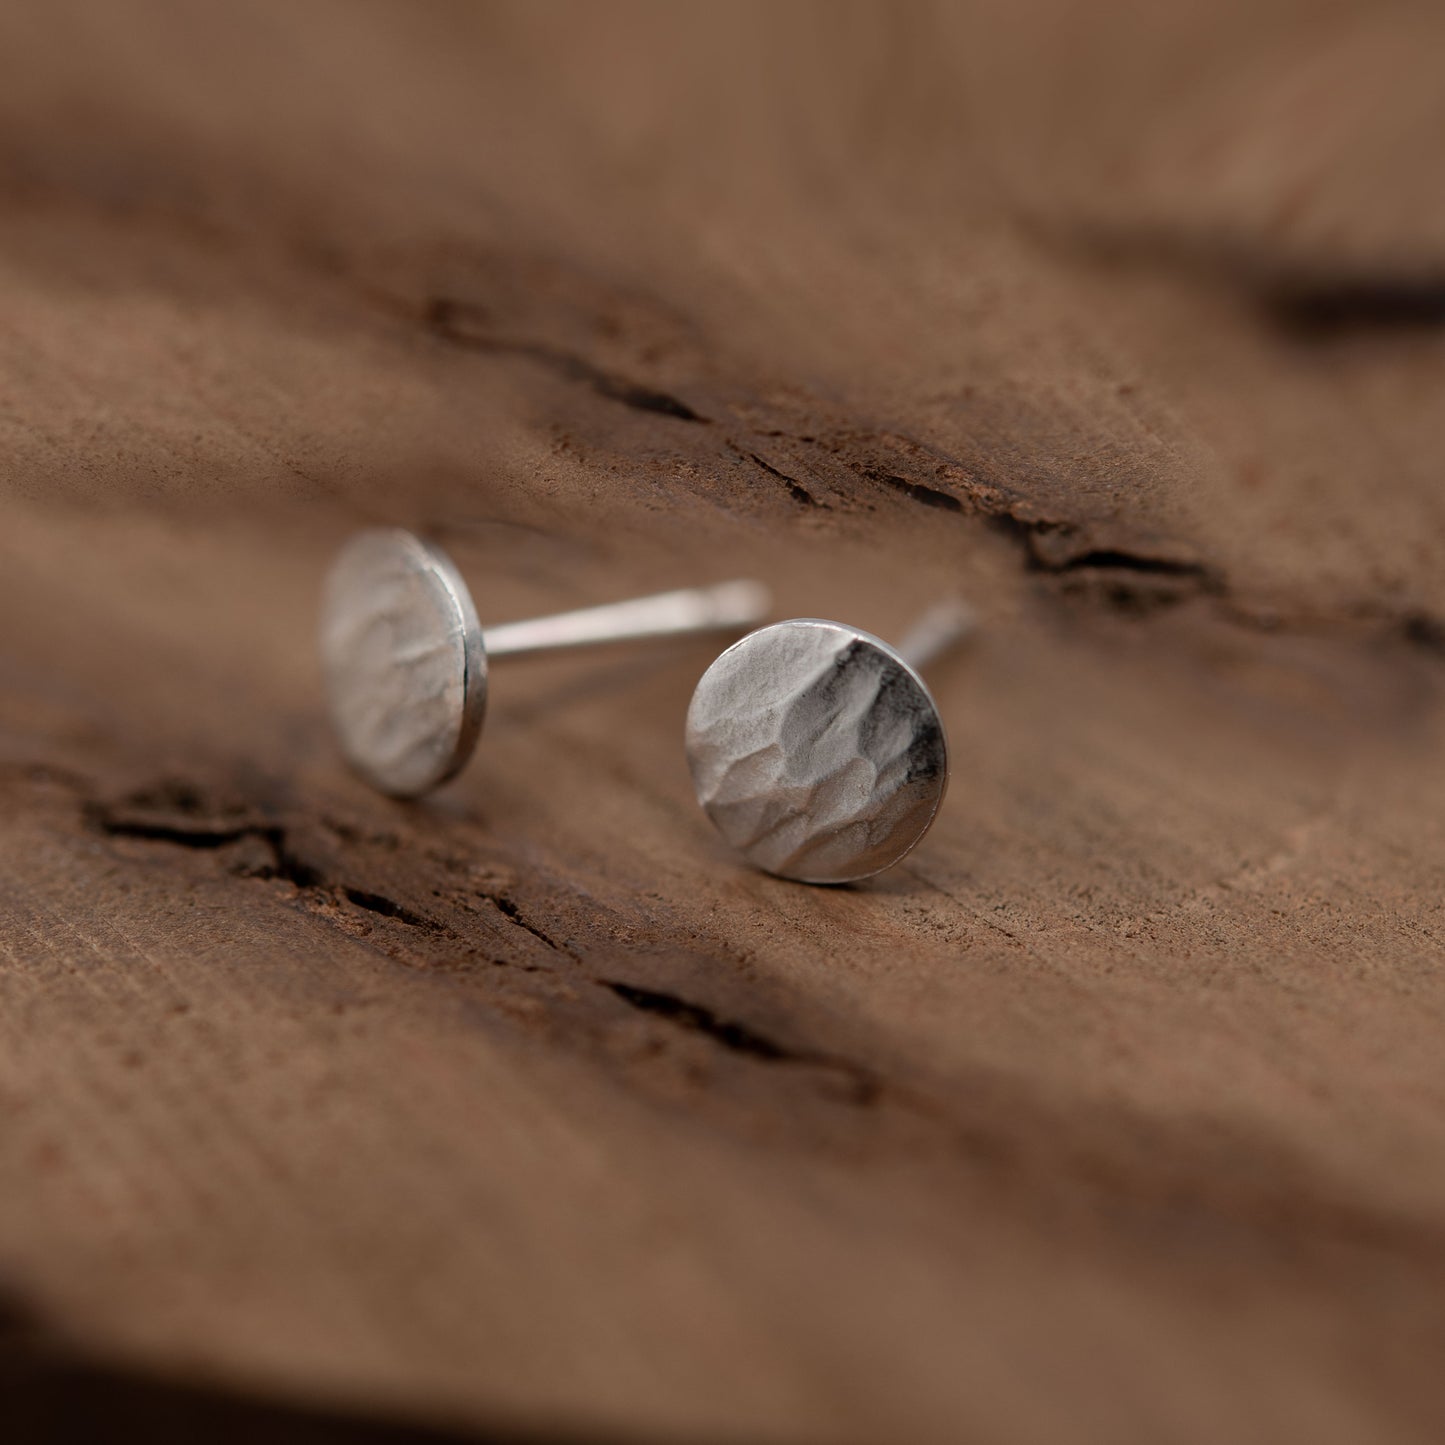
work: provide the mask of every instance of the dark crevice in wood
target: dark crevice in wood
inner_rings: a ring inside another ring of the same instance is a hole
[[[286,830],[278,825],[268,825],[251,831],[269,847],[274,861],[256,868],[249,868],[243,864],[238,870],[248,876],[278,879],[292,884],[301,891],[325,887],[325,879],[320,871],[303,861],[288,847]]]
[[[216,850],[249,837],[267,838],[271,830],[251,825],[229,828],[196,827],[109,817],[103,805],[89,804],[88,811],[92,825],[107,836],[124,837],[172,844],[176,846],[201,850]]]
[[[1401,259],[1373,267],[1292,258],[1272,248],[1220,233],[1136,225],[1121,229],[1079,224],[1065,233],[1043,229],[1038,234],[1056,243],[1063,240],[1067,250],[1122,273],[1165,268],[1244,297],[1270,325],[1300,340],[1325,342],[1374,333],[1407,333],[1445,328],[1445,273],[1433,259]]]
[[[1023,548],[1026,570],[1064,580],[1073,596],[1087,596],[1118,614],[1143,616],[1195,596],[1226,597],[1230,590],[1224,575],[1202,562],[1110,545],[1094,545],[1069,523],[1021,519],[1006,510],[990,515],[990,524]]]
[[[555,370],[567,379],[590,387],[597,395],[629,407],[687,422],[705,424],[709,421],[677,397],[617,375],[569,351],[538,342],[488,335],[467,326],[468,319],[476,320],[474,310],[448,298],[437,297],[425,303],[424,320],[429,332],[451,345],[482,353],[515,355],[529,359]]]
[[[528,933],[554,951],[565,953],[568,952],[543,930],[532,922],[524,915],[515,901],[505,895],[489,894],[487,896],[501,914],[517,927]]]
[[[1445,656],[1445,621],[1425,613],[1413,612],[1402,619],[1401,629],[1406,641],[1439,656]]]
[[[1204,585],[1213,577],[1209,570],[1200,564],[1134,553],[1112,548],[1102,548],[1088,551],[1055,564],[1047,564],[1032,556],[1029,564],[1032,569],[1056,573],[1064,573],[1083,569],[1125,571],[1160,576],[1192,578]]]
[[[907,438],[876,434],[851,436],[847,450],[829,447],[852,472],[920,505],[935,510],[980,516],[1022,548],[1026,570],[1058,577],[1073,574],[1090,582],[1088,598],[1122,614],[1141,616],[1194,595],[1225,596],[1230,589],[1220,571],[1199,561],[1132,549],[1111,541],[1102,544],[1090,538],[1086,524],[1030,516],[1028,501],[999,486],[969,481],[964,463]],[[962,494],[874,465],[866,465],[848,457],[847,451],[876,452],[885,448],[910,454],[917,451],[928,470],[960,479]],[[797,443],[813,440],[795,437]]]
[[[240,863],[234,871],[249,877],[282,879],[303,890],[321,887],[324,879],[317,870],[297,857],[288,847],[284,828],[278,825],[250,823],[233,826],[221,826],[129,817],[115,817],[106,806],[92,802],[86,805],[87,822],[106,836],[125,837],[211,852],[250,839],[262,842],[270,853],[270,861],[260,864]]]
[[[1376,277],[1324,282],[1285,284],[1264,292],[1260,303],[1272,323],[1300,340],[1322,342],[1352,337],[1363,333],[1431,331],[1445,326],[1445,276],[1434,275],[1417,277]]]
[[[705,1037],[730,1052],[772,1064],[810,1066],[834,1072],[846,1079],[848,1101],[857,1105],[873,1104],[881,1093],[881,1083],[868,1069],[833,1055],[788,1047],[739,1021],[720,1017],[714,1010],[665,991],[647,988],[617,980],[599,979],[599,983],[632,1008],[661,1019],[674,1026]]]
[[[439,922],[408,908],[385,895],[347,886],[342,889],[343,896],[352,904],[364,910],[389,918],[430,933],[451,936],[451,930]]]
[[[616,996],[635,1009],[662,1017],[681,1027],[704,1035],[732,1051],[772,1062],[801,1062],[804,1058],[738,1021],[720,1019],[711,1009],[683,1000],[675,995],[612,980],[601,980]]]
[[[953,494],[928,485],[875,469],[863,468],[860,473],[870,479],[926,507],[960,513],[964,511],[963,502]]]
[[[782,483],[792,500],[804,506],[827,510],[828,506],[794,478],[775,467],[754,452],[741,449],[729,443],[730,449]]]
[[[213,852],[254,839],[265,847],[262,857],[239,857],[229,863],[227,872],[246,879],[278,879],[291,883],[303,894],[342,901],[364,911],[438,938],[463,941],[461,934],[445,923],[380,892],[327,877],[323,869],[301,859],[288,842],[287,830],[280,824],[239,816],[235,822],[222,822],[228,813],[209,804],[200,788],[186,781],[169,780],[112,804],[85,802],[84,813],[87,823],[105,836],[127,838]],[[512,897],[491,893],[483,895],[507,921],[558,954],[569,951],[526,916]]]
[[[222,822],[215,811],[208,814],[203,792],[189,782],[171,780],[133,794],[117,805],[86,801],[83,812],[88,825],[105,836],[140,840],[202,851],[217,851],[252,839],[264,846],[264,856],[236,858],[227,871],[240,878],[287,881],[303,893],[328,894],[362,910],[435,935],[456,937],[447,926],[379,892],[328,879],[321,869],[302,859],[289,843],[287,829],[279,823],[255,821]]]

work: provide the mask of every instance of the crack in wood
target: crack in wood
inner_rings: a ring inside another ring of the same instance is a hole
[[[635,409],[690,423],[708,424],[708,419],[670,393],[641,384],[604,369],[573,352],[538,342],[489,335],[468,328],[466,321],[477,313],[462,303],[443,297],[434,297],[427,302],[423,311],[426,328],[445,343],[476,352],[520,356],[551,368],[569,380],[588,386],[597,395]]]
[[[963,502],[954,494],[932,486],[872,468],[859,468],[863,475],[925,507],[957,513],[964,512]]]
[[[237,858],[225,870],[239,878],[289,881],[303,894],[333,899],[431,936],[466,943],[464,936],[454,927],[384,893],[328,877],[324,868],[301,858],[289,840],[288,830],[279,822],[260,820],[237,811],[208,806],[203,789],[187,780],[169,779],[133,793],[117,804],[85,800],[81,808],[87,825],[108,837],[127,838],[213,853],[254,839],[266,849],[264,859]],[[570,951],[525,915],[518,903],[506,894],[483,892],[476,896],[492,903],[500,917],[556,953],[571,957]],[[362,836],[354,829],[342,828],[354,840]]]
[[[738,1021],[722,1019],[710,1009],[668,993],[613,980],[599,980],[603,985],[634,1009],[661,1017],[684,1029],[704,1035],[731,1051],[772,1062],[799,1062],[803,1057]]]
[[[1263,291],[1260,302],[1271,323],[1306,342],[1326,342],[1347,339],[1365,333],[1404,333],[1435,330],[1445,326],[1445,276],[1425,275],[1415,277],[1402,275],[1347,278],[1282,284]]]
[[[792,500],[803,506],[825,510],[829,510],[828,504],[820,500],[810,491],[794,478],[776,468],[755,452],[744,449],[731,442],[726,442],[728,449],[756,466],[782,483]]]
[[[216,851],[252,838],[261,842],[269,852],[271,861],[261,864],[240,864],[233,870],[241,876],[282,879],[303,890],[325,887],[321,873],[298,857],[288,845],[286,829],[275,823],[246,823],[228,826],[157,818],[116,816],[108,805],[91,801],[84,804],[87,820],[93,828],[109,837],[124,837],[205,851]]]
[[[1435,655],[1445,658],[1445,620],[1420,612],[1411,612],[1401,619],[1401,631],[1406,641]]]
[[[348,886],[341,886],[342,895],[352,904],[366,911],[395,920],[414,928],[433,934],[455,937],[451,929],[438,921],[409,908],[382,894]]]
[[[514,925],[536,938],[550,949],[562,953],[569,952],[542,929],[530,921],[522,912],[514,900],[503,894],[486,894],[499,913]]]
[[[448,926],[381,893],[327,878],[323,869],[301,858],[289,841],[288,830],[279,822],[250,820],[223,822],[224,813],[207,813],[202,790],[187,781],[169,780],[152,788],[140,790],[118,804],[85,800],[82,813],[88,826],[106,836],[132,839],[213,853],[255,839],[268,853],[264,860],[241,858],[226,870],[240,878],[286,881],[303,893],[326,894],[368,912],[436,936],[457,937]],[[178,810],[170,813],[159,810],[167,807]]]
[[[744,1023],[719,1016],[714,1010],[669,992],[647,988],[617,980],[601,979],[596,981],[634,1009],[659,1018],[680,1029],[703,1036],[725,1050],[770,1064],[801,1065],[826,1069],[843,1075],[849,1084],[849,1102],[861,1105],[874,1103],[882,1089],[881,1081],[864,1067],[830,1054],[788,1047]]]

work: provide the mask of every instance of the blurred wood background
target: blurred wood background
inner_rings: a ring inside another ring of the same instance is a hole
[[[1445,1425],[1445,495],[1445,25],[1438,7],[1404,0],[670,5],[50,0],[0,5],[0,1411],[10,1438],[101,1438],[98,1398],[146,1439],[368,1439],[388,1421],[494,1439],[789,1442],[1438,1440]],[[337,763],[322,718],[310,636],[323,566],[350,529],[381,521],[423,527],[453,550],[491,621],[743,572],[774,582],[782,615],[834,615],[889,636],[940,591],[961,590],[985,620],[977,645],[934,671],[955,760],[945,815],[904,867],[850,890],[798,888],[740,868],[692,804],[680,723],[707,644],[498,668],[480,755],[445,795],[413,807],[374,798]]]

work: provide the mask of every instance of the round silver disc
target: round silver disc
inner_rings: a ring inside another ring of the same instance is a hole
[[[816,619],[797,619],[759,629],[726,650],[711,666],[696,689],[687,719],[687,752],[699,803],[725,838],[756,866],[780,876],[810,883],[842,883],[872,876],[897,862],[927,833],[948,785],[946,743],[936,705],[918,674],[887,643],[854,628]]]
[[[320,632],[320,650],[331,717],[342,751],[354,768],[380,791],[399,797],[416,797],[453,776],[470,757],[483,723],[487,686],[487,660],[481,632],[467,587],[446,555],[403,529],[364,531],[349,542],[335,561],[325,585]]]

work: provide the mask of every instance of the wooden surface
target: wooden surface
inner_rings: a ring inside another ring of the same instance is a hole
[[[367,1414],[463,1430],[665,1441],[1436,1441],[1445,1427],[1445,341],[1444,44],[1435,6],[1254,0],[968,5],[485,5],[263,0],[232,6],[54,0],[0,7],[0,1271],[3,1396],[34,1433],[75,1431],[52,1365],[150,1384],[149,1439],[202,1438],[187,1401],[252,1398],[361,1440]],[[417,807],[375,799],[338,764],[323,726],[310,637],[321,569],[351,528],[382,521],[426,528],[452,549],[493,621],[739,572],[773,580],[781,608],[895,633],[939,591],[962,590],[985,620],[977,645],[934,671],[955,757],[951,797],[924,847],[876,883],[833,891],[788,885],[737,866],[691,801],[680,723],[707,644],[499,668],[480,755],[446,794]]]

